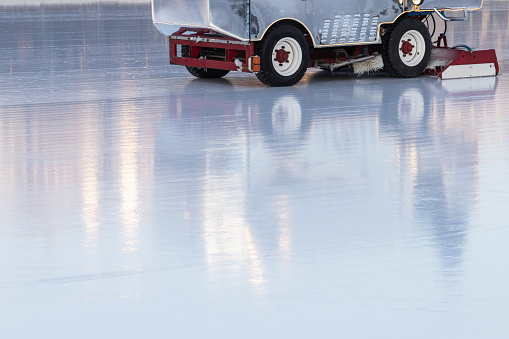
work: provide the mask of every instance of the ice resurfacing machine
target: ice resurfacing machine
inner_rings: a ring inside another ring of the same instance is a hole
[[[448,48],[444,33],[433,43],[430,30],[434,31],[438,20],[446,22],[467,20],[469,13],[482,8],[482,0],[225,0],[152,0],[153,22],[160,32],[169,37],[170,63],[185,66],[192,75],[203,78],[216,78],[224,76],[230,71],[253,72],[263,84],[274,86],[286,86],[295,84],[301,80],[309,66],[333,71],[346,66],[351,67],[358,73],[383,69],[395,77],[414,77],[428,70],[444,79],[454,78],[497,75],[499,71],[495,50],[473,50],[465,46]]]

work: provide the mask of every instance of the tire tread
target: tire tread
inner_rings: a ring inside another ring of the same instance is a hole
[[[220,78],[224,76],[229,73],[229,70],[215,69],[210,68],[206,69],[202,68],[189,66],[185,66],[185,67],[190,74],[196,77],[205,79]],[[183,57],[189,57],[189,46],[182,45],[182,50],[181,52]]]
[[[382,37],[382,56],[384,64],[384,70],[394,77],[407,78],[411,78],[419,75],[423,73],[430,59],[431,53],[431,38],[428,29],[422,22],[417,19],[407,17],[400,21],[387,27],[386,31]],[[426,47],[425,55],[423,59],[418,65],[411,67],[403,64],[399,56],[398,48],[401,37],[409,30],[417,30],[422,34],[425,41]]]
[[[272,27],[266,34],[264,39],[255,45],[255,54],[260,56],[262,59],[260,72],[256,73],[257,78],[264,84],[268,86],[272,86],[276,87],[281,86],[291,86],[299,82],[305,74],[309,60],[309,51],[308,46],[303,34],[293,25],[285,23]],[[305,48],[302,49],[303,59],[303,64],[299,70],[292,76],[284,77],[276,73],[271,66],[272,50],[273,46],[278,40],[285,36],[292,37],[298,41],[300,40],[300,44]]]

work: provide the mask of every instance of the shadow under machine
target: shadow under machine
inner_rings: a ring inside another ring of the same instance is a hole
[[[257,0],[152,0],[153,23],[163,35],[169,36],[170,64],[184,65],[193,76],[204,78],[219,78],[231,71],[252,72],[267,86],[286,86],[293,85],[300,81],[308,68],[313,67],[332,71],[345,67],[353,67],[357,74],[383,69],[395,77],[414,77],[426,71],[434,73],[442,79],[497,75],[499,71],[495,50],[473,50],[466,46],[448,47],[446,37],[442,33],[434,43],[429,30],[435,30],[437,21],[441,20],[447,23],[467,20],[470,12],[481,9],[483,0],[281,0],[277,1]]]

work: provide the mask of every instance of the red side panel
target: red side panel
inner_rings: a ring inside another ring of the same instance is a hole
[[[171,36],[169,40],[170,48],[170,64],[195,67],[227,70],[249,72],[249,66],[248,62],[250,57],[254,56],[254,45],[250,43],[241,42],[237,40],[219,35],[207,29],[181,28]],[[178,56],[178,45],[190,47],[190,56],[186,57]],[[211,49],[215,49],[217,53],[214,57],[204,58],[201,53],[204,48]]]
[[[463,50],[453,49],[437,48],[436,54],[434,55],[449,59],[449,63],[441,71],[438,76],[443,79],[466,78],[472,77],[491,76],[499,75],[499,66],[495,51],[494,49],[486,50]]]

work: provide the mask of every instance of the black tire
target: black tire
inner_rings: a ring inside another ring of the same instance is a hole
[[[208,68],[201,68],[195,67],[185,66],[189,73],[196,77],[201,78],[220,78],[224,76],[229,73],[229,70],[225,70]],[[190,55],[189,50],[189,46],[183,45],[182,44],[182,49],[181,51],[182,57],[189,57]]]
[[[396,77],[407,78],[415,77],[423,73],[431,58],[432,41],[428,30],[424,23],[417,19],[413,18],[406,18],[389,26],[382,38],[382,54],[384,65],[384,70]]]
[[[307,70],[309,59],[309,47],[303,34],[300,30],[293,26],[288,24],[284,24],[274,27],[269,30],[263,40],[255,46],[255,53],[261,57],[260,72],[255,74],[261,82],[270,86],[291,86],[299,82],[302,78]],[[278,45],[282,48],[277,49]]]

